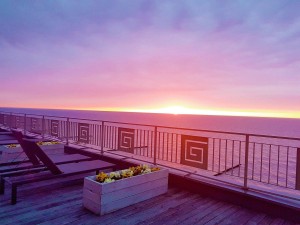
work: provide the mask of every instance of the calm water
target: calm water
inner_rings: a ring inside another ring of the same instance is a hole
[[[221,116],[188,115],[175,115],[163,114],[141,113],[115,112],[88,111],[72,110],[35,109],[34,109],[0,108],[0,111],[13,112],[38,114],[43,115],[61,116],[91,119],[107,120],[112,121],[148,124],[170,126],[188,128],[205,129],[221,131],[225,131],[240,132],[260,134],[275,135],[293,137],[300,137],[300,119],[265,118],[251,117]]]

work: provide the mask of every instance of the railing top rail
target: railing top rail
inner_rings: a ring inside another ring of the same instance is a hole
[[[198,129],[192,128],[177,127],[167,126],[155,125],[145,124],[135,123],[121,122],[105,120],[88,119],[82,118],[71,117],[59,116],[39,115],[38,114],[16,113],[12,112],[0,111],[2,113],[6,113],[9,115],[10,113],[19,114],[38,116],[44,116],[54,118],[62,118],[67,119],[67,118],[71,119],[89,121],[98,122],[102,122],[116,124],[132,125],[135,126],[154,127],[168,129],[179,130],[194,131],[199,132],[216,133],[220,134],[237,135],[241,136],[258,137],[264,138],[281,139],[289,140],[300,141],[300,138],[298,138],[282,136],[266,135],[262,134],[244,133],[240,132],[230,132],[215,130]]]

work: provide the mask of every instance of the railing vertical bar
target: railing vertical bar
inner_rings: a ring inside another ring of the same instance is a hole
[[[107,140],[107,146],[106,147],[110,149],[110,139],[111,135],[110,132],[111,126],[106,126],[107,128],[107,138],[106,136]]]
[[[105,127],[106,130],[105,135],[106,135],[105,138],[105,147],[109,149],[110,147],[110,141],[109,143],[110,139],[109,140],[110,136],[110,124],[107,124]]]
[[[147,153],[147,157],[149,157],[149,144],[150,146],[149,139],[149,130],[147,130],[147,146],[146,151]]]
[[[280,145],[278,145],[277,152],[278,155],[277,162],[278,160],[277,165],[277,184],[278,186],[279,178],[279,173],[280,159]]]
[[[249,136],[250,135],[246,134],[245,153],[245,163],[244,178],[244,184],[243,189],[247,190],[248,188],[248,167],[249,151]]]
[[[178,162],[178,135],[176,132],[176,140],[175,144],[176,148],[175,146],[176,150],[175,148],[176,154],[176,162]]]
[[[289,162],[289,148],[291,147],[287,146],[287,155],[286,162],[287,160],[286,167],[286,183],[285,187],[287,187],[288,183],[288,176]]]
[[[260,183],[262,180],[262,169],[263,155],[263,144],[261,144],[261,158],[260,171]]]
[[[255,166],[254,168],[255,164],[254,161],[255,163],[255,158],[256,144],[257,143],[253,142],[253,153],[252,168],[252,179],[254,179],[254,174]]]
[[[136,133],[135,144],[136,148],[135,149],[136,155],[138,151],[138,150],[137,146],[138,148],[138,141],[139,133],[139,129],[136,129]]]
[[[233,139],[232,144],[232,165],[231,169],[232,167],[231,171],[231,175],[233,175],[234,167],[234,150],[235,142]]]
[[[174,143],[173,142],[174,138],[174,134],[172,131],[171,138],[171,162],[173,162],[173,149]]]
[[[27,121],[27,116],[28,115],[24,114],[24,135],[26,135]]]
[[[212,138],[212,171],[214,171],[214,167],[215,161],[214,163],[215,159],[215,138]]]
[[[165,132],[162,132],[163,137],[162,138],[162,160],[164,160],[164,156],[165,144]]]
[[[112,140],[112,149],[114,149],[115,143],[115,134],[116,128],[117,127],[113,126]]]
[[[270,183],[270,179],[271,167],[271,154],[272,146],[270,143],[269,152],[269,164],[268,179],[268,183]]]
[[[105,127],[105,131],[106,129],[105,134],[105,146],[103,147],[109,148],[109,126],[108,123]]]
[[[239,165],[241,165],[241,147],[242,143],[243,142],[239,141]],[[237,167],[239,168],[238,171],[238,176],[240,177],[241,166]]]
[[[114,125],[113,127],[113,134],[112,138],[113,142],[112,140],[113,145],[112,143],[112,149],[116,149],[115,145],[116,147],[116,135],[117,137],[116,133],[117,129]]]
[[[90,127],[90,131],[91,131],[89,135],[91,136],[88,138],[90,144],[93,144],[94,130],[94,124],[90,124],[89,127]]]
[[[156,165],[157,161],[156,163],[157,158],[156,160],[157,156],[157,126],[155,126],[154,131],[154,165]]]
[[[98,145],[100,148],[100,153],[101,151],[101,146],[102,132],[101,134],[102,130],[102,121],[101,124],[98,125]]]
[[[110,140],[110,148],[113,149],[114,149],[114,137],[115,127],[111,125]]]
[[[42,119],[42,138],[44,138],[45,134],[45,117],[43,114]]]
[[[111,126],[111,135],[110,139],[112,139],[110,141],[111,145],[110,146],[112,150],[113,148],[113,138],[114,128],[115,127]]]
[[[150,131],[151,136],[150,140],[151,140],[150,155],[151,157],[155,157],[153,156],[154,144],[154,132],[152,131]]]
[[[97,124],[93,124],[93,131],[94,129],[93,133],[94,133],[93,139],[93,143],[96,147],[97,145],[97,136],[98,138],[97,133]]]
[[[160,141],[161,137],[160,138],[161,134],[160,136],[161,132],[158,131],[158,147],[157,145],[158,148],[157,149],[158,153],[157,151],[158,157],[156,158],[160,159],[160,151],[161,153],[160,149],[160,145],[161,139]]]
[[[118,134],[118,129],[116,126],[115,129],[116,127],[115,132],[115,144],[114,149],[117,149],[117,145],[118,139],[117,140],[118,136],[117,138]]]
[[[218,173],[220,173],[221,159],[221,151],[222,139],[219,139],[219,161],[218,165],[219,163],[218,168]]]
[[[142,130],[140,129],[139,143],[139,154],[142,155]]]
[[[226,175],[227,173],[227,156],[228,148],[227,150],[228,146],[228,142],[226,138],[225,143],[225,169],[224,170]]]
[[[111,149],[112,147],[112,131],[113,127],[111,126],[109,126],[109,130],[108,133],[109,131],[108,142],[108,148]]]
[[[166,153],[166,160],[169,161],[169,134],[167,131],[166,135],[167,133],[167,140]]]
[[[12,129],[12,112],[10,112],[9,123],[9,128]]]
[[[97,124],[95,124],[95,146],[100,146],[98,145],[99,135],[99,125]]]
[[[104,152],[104,121],[101,121],[101,139],[100,143],[101,147],[101,153],[103,156]]]
[[[146,131],[144,128],[143,133],[143,143],[144,141],[143,146],[143,154],[145,157],[146,153],[145,155],[146,145],[146,137],[145,133],[146,135]]]
[[[69,135],[70,125],[69,116],[67,119],[67,123],[66,136],[66,140],[68,146],[69,144]]]

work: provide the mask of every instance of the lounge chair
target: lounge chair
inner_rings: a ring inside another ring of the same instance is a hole
[[[14,164],[7,163],[0,167],[0,194],[4,194],[4,177],[14,176],[21,175],[28,173],[38,172],[40,171],[47,170],[47,166],[46,168],[43,164],[41,164],[39,160],[34,153],[28,146],[24,144],[23,139],[19,139],[23,136],[21,132],[17,131],[14,131],[15,136],[18,138],[22,148],[24,152],[27,156],[29,160],[26,160],[26,162],[19,161],[19,163],[14,162]],[[61,164],[78,162],[83,161],[88,161],[93,159],[90,157],[79,154],[68,154],[66,155],[49,155],[49,157],[54,163],[59,165]]]
[[[37,139],[35,140],[38,141],[51,141],[48,139],[38,139],[34,137],[30,136],[24,136],[22,132],[18,130],[12,129],[11,130],[12,134],[15,139],[17,140],[18,144],[20,144],[23,150],[26,154],[29,159],[29,160],[24,159],[18,160],[17,161],[13,160],[13,162],[9,162],[0,164],[0,166],[6,166],[12,164],[10,165],[18,164],[23,162],[25,163],[30,162],[34,165],[39,165],[38,159],[32,154],[30,154],[30,149],[26,149],[23,144],[23,138]]]
[[[1,128],[0,129],[0,133],[3,132],[7,132],[9,130]]]
[[[5,182],[11,185],[12,190],[11,197],[11,204],[16,204],[17,200],[17,187],[27,184],[58,178],[62,178],[77,175],[84,174],[90,172],[94,172],[99,173],[100,170],[110,169],[114,169],[115,165],[101,160],[96,160],[65,164],[60,165],[56,165],[46,153],[38,146],[34,140],[30,139],[23,139],[24,141],[23,143],[34,152],[35,156],[41,160],[45,166],[50,171],[45,171],[38,173],[31,174],[15,177],[8,177],[4,178]]]

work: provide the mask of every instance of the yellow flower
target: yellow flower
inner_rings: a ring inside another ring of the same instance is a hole
[[[107,177],[108,179],[108,175],[106,173],[102,172],[96,176],[96,180],[101,183],[104,182]]]
[[[104,181],[104,183],[110,183],[115,181],[115,180],[110,178],[106,178]]]
[[[151,168],[152,173],[153,172],[158,171],[161,169],[157,167],[155,167]]]

